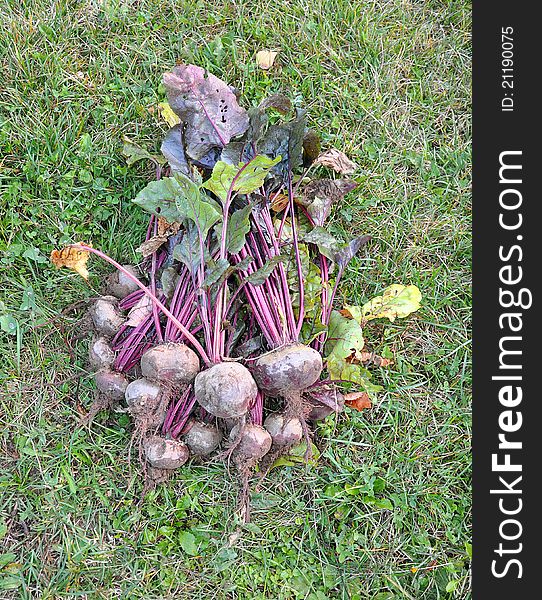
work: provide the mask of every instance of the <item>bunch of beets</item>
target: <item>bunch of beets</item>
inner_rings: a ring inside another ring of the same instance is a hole
[[[305,111],[294,108],[286,96],[275,94],[247,111],[238,104],[238,93],[221,80],[195,65],[180,65],[164,75],[169,107],[180,121],[169,130],[161,146],[162,156],[155,156],[134,145],[125,147],[130,162],[147,157],[157,165],[157,177],[138,194],[134,202],[151,215],[146,237],[139,250],[144,258],[139,266],[121,265],[89,245],[78,244],[79,250],[95,253],[117,267],[109,279],[107,294],[91,304],[90,313],[97,333],[89,347],[99,396],[88,417],[94,416],[99,409],[125,400],[139,442],[140,454],[149,481],[160,482],[192,456],[201,460],[217,451],[219,457],[234,461],[247,491],[249,478],[256,467],[263,473],[278,456],[304,444],[306,459],[311,453],[311,423],[343,408],[344,400],[336,382],[325,376],[324,346],[332,344],[327,331],[338,286],[348,262],[370,237],[365,235],[343,244],[323,228],[332,206],[357,185],[349,179],[311,179],[309,172],[320,165],[348,175],[351,164],[340,151],[320,152],[319,137],[307,127]]]

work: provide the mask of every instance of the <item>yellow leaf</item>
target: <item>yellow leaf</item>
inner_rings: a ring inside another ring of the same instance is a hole
[[[393,284],[384,290],[383,294],[374,298],[362,306],[361,317],[364,321],[369,321],[376,318],[387,318],[392,322],[397,318],[403,318],[414,312],[420,308],[421,294],[419,289],[414,285],[406,286],[398,284]],[[353,306],[347,309],[352,313]]]
[[[163,102],[158,104],[158,108],[163,119],[170,127],[173,127],[181,122],[180,118],[175,114],[168,102]]]
[[[256,55],[256,62],[259,67],[264,70],[270,69],[273,65],[276,57],[278,53],[277,51],[265,50],[260,50]]]
[[[67,246],[59,251],[54,249],[51,253],[50,259],[57,269],[64,267],[74,270],[86,280],[88,280],[89,273],[86,267],[86,264],[90,256],[90,252],[76,248],[72,246]],[[86,246],[92,246],[89,242]]]

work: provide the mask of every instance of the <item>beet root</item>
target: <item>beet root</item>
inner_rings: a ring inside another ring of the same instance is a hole
[[[125,393],[126,400],[130,414],[137,420],[137,428],[145,430],[161,425],[164,419],[167,408],[167,400],[164,396],[160,387],[144,378],[140,378],[130,383],[127,387]]]
[[[268,395],[275,396],[286,396],[303,390],[314,384],[320,377],[323,366],[322,357],[316,350],[305,345],[296,343],[274,350],[259,357],[255,362],[251,370],[259,388]]]
[[[126,297],[131,293],[139,289],[139,288],[126,274],[121,271],[116,271],[110,275],[107,280],[108,284],[107,288],[109,293],[117,298],[121,299]],[[139,274],[133,265],[126,264],[122,266],[130,273],[138,279]]]
[[[230,431],[230,441],[234,442],[236,445],[233,453],[237,462],[241,464],[245,461],[252,465],[262,458],[270,450],[272,443],[271,435],[262,427],[258,425],[250,424],[243,425],[239,424]]]
[[[303,427],[301,421],[295,417],[287,417],[280,413],[275,413],[268,416],[264,422],[264,428],[270,433],[274,447],[290,447],[299,443],[303,436]]]
[[[125,395],[125,392],[129,384],[128,379],[121,373],[116,372],[104,369],[99,371],[95,374],[95,380],[98,390],[103,394],[111,401],[119,401],[123,399]]]
[[[89,347],[89,363],[93,369],[110,369],[115,361],[115,354],[105,337],[101,336],[92,340]]]
[[[103,296],[94,302],[89,311],[95,327],[98,333],[106,337],[111,337],[115,335],[125,321],[124,316],[118,311],[116,298],[112,296]]]
[[[176,440],[163,438],[158,436],[151,436],[144,441],[143,446],[146,459],[151,466],[156,469],[175,469],[181,467],[188,459],[190,454],[186,445],[182,442]]]
[[[191,453],[196,456],[208,456],[218,447],[222,438],[222,435],[218,428],[210,424],[202,423],[198,421],[192,421],[189,430],[182,438],[184,442],[188,447]]]
[[[226,418],[234,418],[243,415],[256,399],[258,390],[255,381],[247,368],[237,362],[223,362],[215,365],[199,373],[195,378],[194,389],[196,400],[206,411],[217,417]]]
[[[158,381],[170,384],[186,384],[191,383],[198,373],[200,368],[199,359],[195,352],[185,345],[180,343],[165,343],[153,347],[145,352],[141,359],[141,370],[144,377],[152,381]]]

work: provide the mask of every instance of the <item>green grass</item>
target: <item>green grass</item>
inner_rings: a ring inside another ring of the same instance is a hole
[[[470,475],[470,6],[461,1],[282,0],[276,3],[148,0],[0,1],[0,57],[3,76],[0,94],[0,323],[7,330],[0,333],[0,598],[82,598],[351,599],[363,600],[469,598]],[[237,484],[221,464],[188,468],[140,502],[142,486],[134,455],[129,463],[130,424],[123,413],[102,414],[89,429],[78,427],[79,405],[88,407],[93,395],[91,376],[85,369],[86,326],[80,324],[81,309],[53,320],[70,303],[98,294],[106,268],[93,260],[90,288],[69,271],[55,271],[46,260],[51,249],[73,240],[90,240],[119,259],[134,260],[146,218],[131,206],[130,200],[152,175],[151,167],[127,168],[120,153],[123,134],[156,150],[164,127],[149,110],[163,99],[159,77],[178,60],[198,63],[241,89],[245,105],[281,89],[307,108],[312,126],[322,134],[323,145],[341,148],[360,165],[357,188],[335,212],[335,232],[372,234],[375,240],[364,255],[352,263],[341,299],[359,304],[394,282],[417,284],[424,296],[422,309],[406,321],[374,324],[365,331],[370,348],[395,355],[395,365],[374,375],[387,388],[371,410],[327,419],[316,430],[322,455],[317,468],[275,470],[254,497],[252,525],[242,528],[235,520]],[[255,67],[256,50],[280,47],[276,68],[266,74]]]

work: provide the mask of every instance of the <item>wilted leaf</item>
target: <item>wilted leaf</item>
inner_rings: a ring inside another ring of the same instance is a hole
[[[362,246],[369,242],[372,238],[368,235],[364,235],[356,238],[350,242],[340,247],[333,255],[333,260],[338,266],[339,276],[342,274],[349,263]]]
[[[292,108],[292,104],[289,98],[282,94],[273,94],[267,98],[262,101],[259,106],[260,110],[265,110],[271,108],[282,114],[287,114]]]
[[[371,394],[383,390],[382,386],[371,383],[372,374],[365,368],[359,364],[348,361],[334,354],[330,354],[326,359],[326,367],[331,379],[335,381],[342,381],[354,383],[362,390]]]
[[[213,169],[212,176],[201,186],[211,191],[224,202],[229,192],[238,192],[242,194],[249,194],[255,191],[261,187],[270,169],[280,161],[281,157],[271,159],[263,155],[258,155],[249,162],[244,164],[240,163],[236,165],[229,164],[222,161],[217,162]]]
[[[189,177],[191,174],[190,168],[185,155],[184,148],[184,141],[182,129],[182,126],[178,125],[168,131],[161,145],[161,151],[170,166],[173,173],[181,173]]]
[[[86,264],[91,253],[73,246],[77,245],[72,245],[64,248],[59,251],[54,249],[51,253],[50,258],[56,268],[66,267],[75,271],[86,280],[88,280],[89,273],[86,267]],[[91,246],[90,243],[84,245]]]
[[[350,407],[358,411],[362,411],[363,409],[367,409],[372,407],[372,403],[369,396],[367,392],[351,392],[344,395],[345,404]]]
[[[162,102],[158,104],[159,110],[163,120],[172,128],[179,124],[181,121],[179,117],[175,113],[172,109],[168,102]]]
[[[264,70],[270,69],[273,65],[276,57],[278,53],[277,51],[267,50],[262,50],[256,53],[256,62],[259,67]]]
[[[163,80],[167,91],[169,103],[172,109],[186,126],[185,132],[186,152],[192,159],[199,160],[214,146],[223,147],[229,143],[231,138],[243,134],[249,125],[247,112],[238,105],[236,96],[227,84],[202,68],[194,65],[178,65],[170,72],[165,74]]]
[[[322,255],[332,260],[333,260],[340,247],[340,243],[334,236],[330,234],[321,226],[316,226],[310,231],[302,236],[302,241],[316,245]]]
[[[326,385],[307,390],[304,394],[312,404],[320,404],[329,408],[338,413],[343,411],[344,407],[344,395],[339,391],[335,385]]]
[[[297,108],[295,118],[287,122],[270,126],[265,134],[258,144],[258,151],[272,158],[281,157],[280,161],[272,168],[272,173],[281,178],[283,182],[287,182],[291,172],[302,165],[303,161],[303,139],[305,134],[306,122],[306,111]]]
[[[331,149],[319,155],[313,164],[329,167],[338,172],[345,175],[349,175],[355,172],[358,167],[358,165],[352,161],[342,152],[336,149]]]
[[[302,195],[297,202],[301,205],[304,206],[315,225],[322,226],[329,215],[333,204],[339,202],[348,193],[357,187],[357,183],[350,180],[317,179],[310,182],[304,187]]]
[[[405,286],[398,284],[393,284],[384,290],[383,294],[374,298],[362,306],[361,316],[366,322],[376,318],[387,318],[392,322],[397,318],[403,318],[419,309],[421,298],[420,290],[414,285]]]
[[[312,130],[308,130],[305,134],[303,140],[304,165],[307,166],[314,162],[320,154],[321,145],[320,136],[316,132]]]
[[[170,267],[163,270],[160,282],[161,282],[162,290],[167,299],[171,299],[174,293],[176,287],[179,280],[179,276],[175,268]]]
[[[289,203],[289,198],[287,194],[277,193],[270,197],[270,201],[271,203],[270,208],[275,212],[282,212]]]
[[[152,312],[153,308],[153,304],[151,299],[145,294],[144,294],[128,313],[128,317],[125,325],[133,327],[136,327],[142,323]]]

